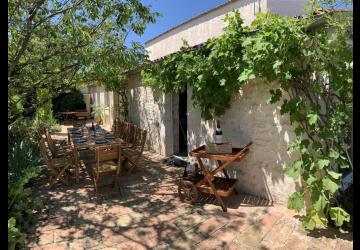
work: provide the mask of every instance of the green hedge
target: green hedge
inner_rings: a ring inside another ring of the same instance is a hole
[[[53,99],[53,109],[54,113],[57,113],[67,111],[72,111],[86,109],[86,105],[83,98],[83,94],[78,90],[76,89],[72,91],[72,92],[60,95],[60,96],[55,99]]]

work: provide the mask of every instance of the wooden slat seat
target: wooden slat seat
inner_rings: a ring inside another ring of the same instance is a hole
[[[112,172],[116,171],[118,167],[118,163],[114,161],[108,161],[106,162],[102,162],[101,164],[101,168],[100,168],[97,170],[96,171],[97,164],[96,162],[92,163],[91,166],[94,172],[97,171],[101,174],[108,173],[108,172]]]

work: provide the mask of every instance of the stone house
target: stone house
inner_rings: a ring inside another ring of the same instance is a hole
[[[233,164],[228,171],[231,176],[239,179],[238,184],[238,190],[279,203],[286,203],[287,199],[296,189],[295,182],[283,174],[283,165],[292,161],[294,157],[287,152],[288,143],[294,138],[293,129],[288,119],[280,114],[280,105],[268,105],[266,102],[270,95],[269,91],[275,83],[270,84],[256,78],[251,84],[245,85],[233,98],[231,105],[224,116],[219,117],[225,139],[235,147],[243,146],[250,141],[254,142],[249,153],[241,162]],[[129,118],[131,122],[148,131],[147,148],[165,156],[187,152],[207,142],[213,141],[215,126],[214,121],[204,121],[200,115],[200,111],[191,105],[191,88],[188,88],[186,93],[180,94],[164,94],[147,87],[141,86],[141,77],[139,69],[128,73],[129,81],[127,86]],[[295,16],[301,15],[304,1],[298,0],[232,0],[188,20],[153,38],[144,44],[149,54],[150,60],[156,60],[179,50],[183,44],[182,39],[186,40],[191,47],[204,43],[210,38],[221,35],[226,24],[223,20],[225,14],[237,9],[244,20],[244,25],[249,25],[255,18],[256,13],[268,10],[282,15]],[[110,128],[116,116],[116,107],[119,101],[118,96],[111,92],[106,92],[101,86],[91,86],[86,90],[91,97],[92,102],[96,104],[105,104],[104,110],[105,116],[104,123],[105,127]]]

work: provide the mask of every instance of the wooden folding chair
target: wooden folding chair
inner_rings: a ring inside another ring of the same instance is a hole
[[[68,176],[66,172],[72,165],[73,163],[71,158],[66,156],[67,157],[55,157],[50,153],[50,149],[46,146],[46,142],[45,138],[41,138],[40,143],[40,152],[45,163],[48,167],[50,171],[51,175],[50,176],[50,188],[54,185],[56,181],[61,180],[65,185],[69,184],[68,180]]]
[[[40,129],[40,131],[41,137],[45,138],[52,153],[56,157],[60,157],[70,153],[69,150],[70,148],[71,147],[67,145],[66,140],[61,141],[60,143],[56,143],[52,138],[51,136],[50,129],[46,126],[42,126]]]
[[[98,193],[100,177],[101,178],[106,175],[113,175],[112,185],[112,189],[118,188],[118,178],[121,168],[121,154],[122,154],[120,145],[116,144],[110,144],[112,145],[107,145],[96,147],[95,152],[95,162],[91,164],[90,174],[94,183],[96,195],[99,199]],[[106,186],[105,184],[101,186]]]
[[[58,146],[56,143],[52,138],[50,133],[48,133],[45,138],[51,152],[54,156],[55,157],[63,157],[67,155],[71,155],[72,154],[72,150],[71,150],[70,146],[58,144]]]
[[[125,157],[125,161],[123,163],[128,162],[130,166],[127,172],[129,175],[136,166],[137,168],[138,161],[140,158],[143,152],[146,140],[147,132],[148,131],[138,128],[134,128],[135,132],[135,136],[134,139],[133,144],[131,147],[125,148],[123,150],[123,154]]]

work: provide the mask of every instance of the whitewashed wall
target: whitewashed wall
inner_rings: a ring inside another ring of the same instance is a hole
[[[88,93],[89,93],[91,97],[91,101],[92,105],[103,105],[103,126],[104,128],[109,130],[111,129],[116,116],[116,110],[117,102],[116,104],[117,96],[115,93],[109,91],[105,91],[104,87],[100,86],[89,86],[88,89]]]
[[[267,9],[271,12],[286,16],[298,16],[304,13],[304,8],[305,8],[308,1],[304,0],[267,0]]]
[[[149,41],[145,43],[147,51],[149,52],[150,60],[154,60],[177,51],[182,47],[184,39],[192,46],[206,42],[209,38],[220,36],[223,32],[223,28],[227,25],[224,21],[225,14],[237,9],[244,20],[244,26],[248,26],[255,18],[257,13],[266,11],[266,10],[283,15],[290,16],[296,16],[301,14],[305,1],[306,0],[238,0],[209,12],[193,19]]]
[[[239,190],[271,200],[281,203],[286,203],[288,196],[294,192],[295,188],[293,180],[284,176],[282,168],[284,164],[291,162],[295,158],[287,152],[288,143],[294,138],[293,129],[287,118],[280,115],[280,106],[267,104],[266,102],[270,95],[269,93],[270,85],[260,80],[256,80],[244,86],[238,94],[233,98],[230,109],[226,111],[225,116],[219,117],[225,140],[231,143],[235,147],[239,147],[246,144],[251,141],[254,142],[250,148],[250,152],[241,162],[233,164],[229,169],[230,175],[239,179],[238,186]],[[201,119],[199,109],[192,108],[191,99],[191,91],[189,91],[188,100],[188,107],[190,107],[188,121],[188,149],[191,150],[207,142],[213,142],[215,125],[214,121],[205,121]]]
[[[182,39],[184,39],[192,46],[205,42],[210,38],[219,36],[224,32],[222,31],[226,24],[223,20],[226,13],[228,13],[234,10],[239,10],[241,16],[245,21],[244,25],[248,25],[255,19],[255,13],[266,9],[266,0],[241,0],[239,1],[235,1],[230,4],[201,16],[164,34],[157,38],[146,43],[146,48],[149,53],[150,60],[154,60],[156,59],[177,51],[182,47],[183,43]]]

